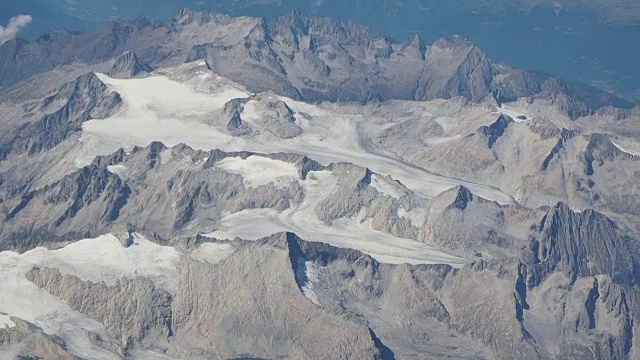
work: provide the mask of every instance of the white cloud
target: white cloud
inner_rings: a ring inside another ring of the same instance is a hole
[[[14,39],[21,29],[27,25],[32,22],[32,15],[18,15],[10,19],[8,25],[4,27],[0,25],[0,45],[10,40]]]

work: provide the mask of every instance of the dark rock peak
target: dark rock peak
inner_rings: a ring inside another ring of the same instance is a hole
[[[311,35],[317,38],[330,38],[340,44],[365,45],[371,40],[379,37],[370,28],[352,21],[343,22],[330,18],[322,17],[318,18],[314,17],[307,17],[299,11],[294,10],[287,13],[266,23],[268,33],[273,36],[291,33],[296,36]]]
[[[627,153],[621,150],[616,146],[612,142],[608,135],[600,133],[592,133],[589,138],[589,142],[584,153],[593,156],[594,152],[598,151],[601,157],[611,160],[617,157],[629,159],[640,160],[640,157]]]
[[[135,155],[142,154],[145,156],[149,169],[155,168],[159,159],[161,152],[168,149],[168,148],[163,142],[159,141],[152,141],[147,147],[134,146],[130,153],[127,157],[129,158]],[[193,149],[189,148],[190,149],[193,151]]]
[[[458,36],[438,40],[431,46],[425,47],[419,36],[413,36],[407,44],[393,44],[366,27],[352,22],[342,22],[328,18],[314,18],[294,11],[272,20],[253,18],[256,24],[248,37],[237,46],[226,44],[209,44],[203,39],[194,38],[187,40],[166,33],[167,29],[178,34],[188,23],[197,26],[211,24],[228,25],[238,20],[228,15],[183,9],[167,24],[153,23],[143,17],[132,21],[115,20],[107,26],[92,33],[79,35],[71,33],[64,35],[69,39],[56,39],[54,35],[41,43],[33,43],[17,48],[14,40],[1,46],[0,59],[4,65],[0,71],[0,86],[10,86],[34,75],[74,61],[96,64],[106,61],[127,50],[135,51],[146,64],[162,65],[187,58],[191,60],[206,59],[209,68],[258,92],[271,89],[285,96],[312,101],[355,101],[364,102],[380,99],[424,100],[462,96],[479,103],[496,90],[502,90],[496,100],[504,101],[533,96],[541,92],[543,81],[547,78],[493,64],[485,54],[465,38]],[[602,106],[618,104],[588,88],[551,80],[545,86],[544,96],[574,119]],[[295,57],[297,52],[317,73],[303,86],[282,59]],[[395,45],[416,47],[422,56],[406,56],[402,58],[403,66],[378,66],[389,58]],[[375,51],[379,62],[371,66],[360,55],[363,49],[357,47],[367,47],[377,40]],[[321,59],[316,50],[326,45],[334,49],[325,54],[335,65]],[[177,41],[188,41],[183,49],[191,49],[191,54],[185,54]],[[388,45],[378,48],[385,40]],[[347,70],[333,72],[334,68]]]
[[[120,95],[116,92],[110,92],[107,86],[93,73],[88,73],[67,84],[63,85],[58,92],[42,100],[40,104],[42,110],[47,111],[36,121],[30,122],[19,128],[14,137],[8,142],[0,145],[0,161],[6,159],[11,154],[27,153],[32,155],[52,148],[61,143],[75,133],[81,131],[81,123],[88,120],[105,118],[114,113],[122,102]],[[56,109],[52,111],[48,107],[56,102]]]
[[[296,9],[294,9],[273,20],[269,23],[269,27],[273,30],[277,30],[281,28],[288,28],[292,30],[301,34],[309,34],[309,29],[310,23],[309,18],[300,11]]]
[[[586,151],[592,151],[596,149],[603,150],[607,152],[617,153],[617,149],[608,136],[608,135],[601,133],[592,133],[589,137],[589,142]]]
[[[422,49],[423,47],[426,51],[426,46],[422,38],[419,33],[413,33],[409,38],[406,45],[410,45],[418,49]]]
[[[356,250],[345,248],[339,248],[323,243],[310,241],[302,239],[296,234],[292,232],[280,232],[253,242],[256,246],[275,246],[279,248],[287,250],[292,261],[292,265],[297,265],[299,260],[315,262],[321,266],[326,266],[335,261],[344,260],[350,262],[360,261],[361,264],[368,264],[377,268],[379,264],[377,261],[368,255]]]
[[[110,21],[106,28],[113,36],[122,38],[130,35],[145,28],[146,27],[144,23],[140,23],[135,21],[131,21],[119,19],[115,19]]]
[[[243,123],[243,122],[241,118],[240,112],[236,111],[234,111],[231,115],[230,119],[227,123],[227,129],[230,130],[235,130],[240,129]]]
[[[100,94],[104,94],[108,89],[106,85],[99,79],[95,73],[91,72],[80,76],[71,82],[65,84],[61,87],[53,94],[45,98],[40,106],[44,107],[49,105],[55,101],[71,101],[74,97],[79,98],[87,97],[90,98],[95,98]]]
[[[327,170],[331,171],[338,176],[340,185],[343,186],[352,186],[359,190],[367,188],[371,183],[373,172],[368,168],[350,163],[342,162],[328,164],[326,168]]]
[[[45,44],[54,42],[59,41],[65,41],[70,39],[81,35],[82,34],[76,31],[70,31],[65,30],[53,32],[49,34],[44,34],[34,41],[40,44]]]
[[[414,33],[416,34],[411,35],[407,42],[406,41],[405,46],[413,48],[417,50],[420,54],[423,60],[427,59],[426,58],[427,47],[420,35],[418,33]]]
[[[516,101],[520,97],[533,95],[542,91],[541,84],[548,75],[532,71],[526,71],[512,68],[504,64],[492,64],[493,70],[502,75],[500,80],[494,79],[492,85],[494,89],[494,98],[498,103]]]
[[[225,104],[222,112],[226,122],[227,122],[227,129],[231,131],[235,131],[244,128],[248,129],[247,125],[243,123],[241,115],[245,105],[249,99],[247,98],[237,98],[229,101]]]
[[[69,91],[70,95],[81,93],[95,93],[107,90],[107,86],[102,82],[94,72],[89,72],[89,73],[82,75],[77,78],[72,82],[65,85],[61,91],[63,93],[68,93]]]
[[[632,120],[640,118],[640,105],[636,105],[629,109],[618,108],[613,106],[606,106],[599,109],[595,112],[596,115],[601,116],[611,117],[615,120]]]
[[[226,103],[225,104],[223,110],[226,113],[231,113],[237,111],[242,111],[245,105],[249,100],[250,102],[250,98],[236,98],[230,100]]]
[[[617,282],[629,284],[637,284],[640,280],[638,273],[640,253],[630,243],[631,239],[625,237],[614,221],[602,214],[590,209],[580,212],[573,211],[566,204],[559,202],[548,212],[541,238],[544,243],[539,247],[540,251],[541,266],[547,267],[554,264],[561,264],[566,266],[573,278],[580,276],[593,276],[601,274],[609,275]]]
[[[489,125],[481,127],[478,131],[482,134],[487,138],[487,144],[489,148],[492,148],[496,141],[503,135],[510,124],[514,122],[512,118],[506,115],[501,114],[496,121]]]
[[[469,203],[473,201],[474,197],[473,193],[467,188],[461,185],[460,185],[453,189],[456,193],[455,198],[453,202],[448,208],[455,208],[461,210],[465,210],[469,204]]]
[[[542,90],[547,91],[552,94],[556,94],[560,93],[564,94],[567,90],[567,88],[564,82],[557,78],[553,77],[546,79],[542,84]]]
[[[148,73],[152,71],[151,67],[146,64],[141,63],[135,52],[131,51],[126,51],[117,58],[113,66],[108,74],[110,77],[123,78],[129,78]]]
[[[163,151],[167,149],[166,145],[163,142],[159,141],[152,141],[147,148],[150,154],[158,154]]]
[[[28,42],[30,41],[20,38],[15,38],[10,40],[9,40],[4,43],[0,45],[0,50],[4,51],[6,49],[13,48],[17,50],[30,43]]]
[[[278,100],[274,102],[267,102],[266,104],[268,108],[275,111],[279,119],[283,119],[289,122],[296,122],[295,116],[295,112],[282,100]]]
[[[536,96],[548,100],[573,120],[597,113],[597,109],[603,109],[598,113],[602,115],[614,116],[614,118],[622,118],[634,114],[634,107],[636,115],[638,112],[638,105],[630,101],[619,98],[602,90],[589,85],[579,83],[569,82],[553,77],[548,76],[541,84],[541,93]]]

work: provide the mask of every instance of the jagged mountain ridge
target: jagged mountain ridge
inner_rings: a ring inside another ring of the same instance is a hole
[[[151,67],[145,64],[141,63],[135,52],[127,51],[118,57],[115,62],[108,74],[109,76],[117,78],[131,78],[142,75],[150,73],[152,71]]]
[[[135,3],[118,4],[124,0],[113,0],[107,5],[95,0],[71,4],[64,0],[22,3],[9,3],[0,5],[1,20],[4,24],[14,14],[32,14],[37,20],[24,30],[23,36],[32,39],[56,29],[88,31],[105,25],[113,18],[130,19],[141,14],[159,20],[169,19],[183,7],[240,15],[276,17],[292,9],[299,9],[310,15],[356,20],[396,39],[403,39],[417,31],[430,43],[441,37],[457,33],[469,38],[490,54],[492,58],[526,69],[540,69],[567,79],[575,79],[623,94],[630,99],[638,100],[637,85],[639,74],[632,59],[637,57],[637,53],[630,54],[628,44],[636,42],[639,5],[633,0],[618,0],[616,5],[601,1],[569,0],[558,2],[549,0],[521,1],[487,0],[472,2],[461,0],[444,3],[434,0],[422,0],[418,2],[401,2],[393,0],[381,0],[374,2],[360,2],[351,0],[305,1],[284,0],[272,1],[261,0],[233,1],[209,0],[205,2],[195,0],[161,1],[139,0]],[[47,16],[52,12],[57,13],[56,17]]]
[[[414,358],[437,357],[503,359],[601,358],[634,359],[638,351],[638,231],[633,217],[637,204],[631,195],[638,166],[635,110],[604,109],[573,121],[553,97],[535,96],[508,103],[500,94],[479,104],[462,97],[421,101],[310,104],[269,92],[256,94],[212,71],[211,59],[165,68],[155,64],[153,73],[132,79],[107,77],[113,60],[80,69],[88,76],[58,68],[44,75],[46,95],[31,91],[31,80],[15,85],[3,105],[2,124],[30,124],[43,114],[27,115],[35,108],[47,112],[70,109],[49,131],[74,127],[49,146],[35,146],[39,151],[12,151],[0,163],[1,248],[0,257],[0,351],[17,356],[103,358],[273,358]],[[478,81],[476,77],[450,76],[460,64],[447,64],[453,71],[429,80],[444,91]],[[227,27],[238,19],[207,14],[184,20],[195,34],[209,24]],[[412,38],[416,56],[428,60],[428,51],[459,52],[455,37],[431,49]],[[121,100],[101,117],[90,117],[93,106],[115,96]],[[410,157],[412,145],[447,167]],[[242,31],[215,35],[220,42],[244,39]],[[9,139],[25,128],[8,127]],[[488,66],[473,50],[466,55]],[[512,183],[530,192],[523,197]]]
[[[214,71],[258,91],[270,89],[287,96],[315,101],[329,100],[364,101],[375,99],[407,99],[418,100],[463,96],[479,102],[496,91],[504,102],[545,92],[545,97],[568,96],[564,111],[575,117],[608,105],[628,107],[632,104],[584,86],[563,83],[553,86],[558,80],[542,74],[515,70],[501,64],[493,64],[481,50],[460,37],[438,41],[426,49],[417,35],[403,44],[396,44],[355,23],[343,23],[325,18],[309,18],[296,11],[270,21],[263,19],[243,17],[236,18],[212,13],[200,13],[184,9],[168,23],[154,22],[141,18],[130,22],[118,20],[92,34],[59,33],[44,37],[32,43],[17,40],[6,43],[0,50],[0,61],[3,65],[2,86],[7,86],[53,67],[75,61],[91,64],[110,60],[126,51],[134,51],[145,65],[171,65],[189,60],[206,59]]]

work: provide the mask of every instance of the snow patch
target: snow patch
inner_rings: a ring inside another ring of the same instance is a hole
[[[0,312],[0,329],[4,329],[11,328],[16,326],[16,324],[11,320],[9,315]]]
[[[423,226],[427,218],[428,210],[424,208],[414,208],[407,212],[403,207],[399,207],[397,215],[401,218],[405,218],[410,221],[413,226],[419,228]]]
[[[369,222],[362,223],[354,219],[340,219],[328,224],[319,220],[315,213],[316,205],[330,195],[337,187],[337,178],[331,171],[314,171],[309,173],[307,179],[301,182],[305,192],[305,198],[303,202],[281,212],[271,209],[249,209],[223,216],[216,231],[205,236],[221,239],[233,239],[237,237],[247,240],[257,240],[278,232],[291,231],[307,241],[323,242],[338,247],[359,250],[372,256],[381,262],[396,264],[449,264],[456,267],[464,266],[468,261],[458,257],[444,253],[416,240],[401,238],[372,229]]]
[[[126,177],[125,173],[127,169],[124,165],[119,164],[117,165],[113,165],[107,166],[107,170],[112,173],[116,175],[121,179],[126,181]]]
[[[117,355],[98,346],[92,342],[88,336],[89,331],[98,334],[105,339],[109,339],[103,325],[72,309],[63,301],[53,296],[26,279],[25,275],[36,266],[55,266],[61,259],[62,253],[58,251],[52,251],[44,249],[36,249],[21,255],[11,251],[0,252],[0,313],[8,315],[38,325],[46,334],[54,334],[64,338],[67,350],[81,358],[113,360],[120,359]],[[82,268],[76,270],[76,276],[87,274],[91,275],[99,265],[95,258],[85,260]],[[74,250],[76,266],[81,260],[82,254],[78,254]],[[6,316],[2,316],[0,323],[7,323]],[[122,264],[123,267],[131,264]]]
[[[230,244],[202,243],[198,248],[194,249],[191,253],[191,257],[200,262],[206,262],[215,265],[219,263],[231,255],[237,249]]]
[[[237,157],[232,157],[226,158],[216,163],[216,167],[230,173],[237,174],[242,176],[244,185],[249,188],[257,187],[263,185],[274,183],[276,188],[286,188],[294,182],[298,180],[298,170],[294,164],[282,161],[259,156],[251,156],[245,159]]]
[[[623,147],[618,144],[614,142],[612,142],[614,146],[620,150],[621,151],[634,156],[640,156],[640,151],[637,151],[633,150]]]
[[[226,151],[249,151],[266,153],[281,152],[292,152],[308,156],[324,164],[335,162],[350,162],[370,169],[377,174],[391,175],[408,188],[419,194],[432,197],[457,185],[464,185],[479,196],[504,204],[513,203],[513,199],[498,189],[486,185],[474,184],[434,174],[383,154],[363,140],[361,125],[370,119],[364,115],[346,115],[330,109],[328,105],[308,104],[280,96],[296,114],[306,114],[298,125],[304,130],[303,134],[292,139],[283,140],[265,132],[255,132],[248,136],[235,137],[206,123],[212,113],[222,108],[230,99],[250,96],[245,90],[228,85],[215,88],[209,93],[198,92],[191,87],[158,75],[139,79],[113,79],[99,73],[100,78],[123,97],[124,104],[121,111],[108,119],[86,121],[83,125],[80,154],[76,162],[79,166],[88,164],[98,155],[109,155],[120,148],[131,149],[134,145],[146,146],[153,141],[161,141],[169,147],[184,143],[196,149],[209,150],[216,148]],[[249,122],[261,113],[250,101],[245,107],[243,119]],[[458,124],[455,118],[437,118],[437,122],[446,130],[455,128]],[[226,85],[231,83],[222,77],[219,82]],[[184,77],[180,80],[189,83],[188,78]],[[167,70],[174,73],[180,70]]]
[[[533,118],[529,115],[523,112],[521,109],[503,104],[502,103],[498,109],[497,109],[496,113],[502,114],[506,115],[510,117],[516,122],[524,122]],[[523,117],[525,118],[520,118]]]
[[[100,79],[122,96],[124,104],[123,109],[108,119],[87,121],[82,124],[81,151],[76,162],[78,166],[88,165],[97,155],[109,155],[122,147],[127,151],[136,146],[146,146],[154,141],[161,141],[169,147],[184,143],[196,149],[210,150],[213,144],[226,144],[226,148],[233,147],[237,150],[243,149],[242,140],[220,132],[203,121],[215,111],[220,109],[231,99],[245,97],[249,95],[246,91],[226,86],[209,93],[199,92],[188,86],[172,80],[165,76],[151,76],[141,79],[114,79],[102,74],[96,74]]]
[[[404,189],[396,182],[391,179],[383,177],[377,174],[373,174],[371,180],[371,186],[375,188],[379,192],[385,195],[391,196],[396,199],[399,199],[406,194],[405,193]]]
[[[302,292],[310,301],[316,305],[321,306],[321,305],[315,292],[314,291],[314,286],[318,281],[319,270],[316,265],[312,262],[306,262],[305,264],[307,281],[302,287]]]
[[[26,264],[25,266],[44,268],[58,268],[62,274],[75,276],[85,281],[90,281],[94,283],[104,282],[108,285],[114,285],[118,279],[125,277],[130,278],[141,276],[150,278],[159,286],[172,291],[175,287],[175,276],[180,255],[174,248],[161,246],[154,243],[137,234],[133,234],[134,244],[126,248],[122,246],[120,240],[113,235],[109,234],[93,239],[86,239],[70,244],[63,248],[56,250],[49,250],[45,248],[36,248],[18,256],[20,262]]]

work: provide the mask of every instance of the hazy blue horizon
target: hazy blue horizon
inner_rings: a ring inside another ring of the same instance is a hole
[[[466,37],[483,49],[495,62],[503,62],[519,68],[543,71],[566,79],[591,84],[634,100],[640,101],[640,70],[636,64],[640,54],[640,25],[612,25],[604,22],[586,11],[555,12],[553,8],[541,7],[528,12],[503,10],[479,12],[466,2],[454,1],[443,5],[432,0],[426,0],[421,3],[433,5],[429,11],[408,6],[391,11],[377,6],[377,2],[358,6],[348,1],[325,1],[321,6],[313,6],[311,1],[305,2],[282,1],[282,5],[244,6],[249,0],[236,2],[185,0],[178,1],[120,0],[78,2],[74,9],[68,0],[36,0],[30,3],[13,1],[0,5],[0,22],[5,25],[11,17],[20,14],[31,14],[34,21],[20,33],[19,37],[32,40],[44,34],[59,30],[89,31],[103,25],[113,18],[132,19],[141,15],[156,20],[168,20],[183,7],[241,15],[274,17],[296,8],[309,15],[333,17],[342,20],[352,19],[396,40],[402,41],[417,31],[429,44],[439,38],[457,34]]]

